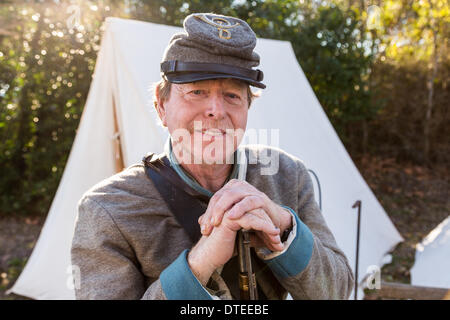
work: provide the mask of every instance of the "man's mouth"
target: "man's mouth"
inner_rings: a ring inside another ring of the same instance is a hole
[[[216,137],[220,137],[226,134],[226,131],[221,129],[211,128],[209,129],[195,130],[195,132],[202,133],[200,134]]]

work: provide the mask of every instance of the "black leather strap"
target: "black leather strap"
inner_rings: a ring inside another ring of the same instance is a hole
[[[200,193],[188,186],[179,176],[172,168],[169,159],[163,155],[150,154],[143,158],[145,166],[152,169],[170,181],[173,185],[177,186],[185,192],[191,196],[207,204],[210,200],[208,196]]]
[[[164,74],[177,73],[193,73],[198,72],[213,73],[228,74],[245,78],[258,82],[262,81],[264,76],[263,72],[257,68],[257,70],[242,68],[235,66],[222,64],[208,63],[187,62],[183,62],[174,60],[162,62],[160,66],[161,70]]]
[[[152,181],[178,222],[184,229],[187,233],[193,244],[197,243],[201,236],[200,228],[198,223],[198,219],[206,210],[209,198],[196,192],[196,191],[190,188],[186,184],[171,167],[168,159],[164,156],[159,157],[154,154],[148,154],[143,160],[146,170],[147,175]]]

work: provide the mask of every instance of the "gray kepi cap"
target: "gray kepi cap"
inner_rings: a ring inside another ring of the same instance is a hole
[[[172,83],[186,83],[203,80],[226,78],[238,79],[260,88],[267,87],[262,83],[263,77],[263,71],[253,68],[259,65],[260,59],[259,55],[253,51],[256,45],[256,35],[246,22],[238,18],[208,13],[196,13],[186,17],[183,24],[185,32],[175,34],[171,39],[165,51],[161,64],[161,70],[162,76]]]

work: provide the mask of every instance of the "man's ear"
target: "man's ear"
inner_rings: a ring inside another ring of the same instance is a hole
[[[167,127],[166,118],[166,113],[165,109],[164,102],[161,98],[159,86],[156,86],[155,91],[155,95],[156,101],[154,101],[154,106],[157,112],[163,126],[166,127]]]

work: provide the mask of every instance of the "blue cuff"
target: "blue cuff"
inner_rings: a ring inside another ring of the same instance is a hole
[[[186,249],[181,253],[177,259],[173,262],[161,273],[160,278],[161,285],[167,299],[172,300],[212,300],[212,297],[200,283],[196,277],[195,277],[190,268],[187,261],[187,255],[189,250]]]
[[[296,213],[290,207],[282,206],[291,212],[295,218],[297,223],[296,236],[286,251],[276,257],[265,261],[274,274],[281,279],[294,276],[298,274],[304,270],[308,264],[312,256],[314,240],[310,229],[301,221]]]

